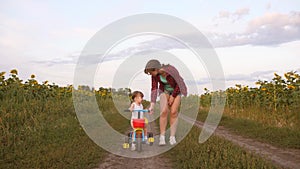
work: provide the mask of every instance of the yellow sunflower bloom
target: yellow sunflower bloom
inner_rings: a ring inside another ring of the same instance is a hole
[[[6,72],[2,72],[1,71],[0,76],[4,76]]]
[[[288,85],[288,88],[291,89],[295,89],[295,86],[291,85]]]
[[[12,74],[18,75],[18,73],[17,69],[14,69],[9,72]]]

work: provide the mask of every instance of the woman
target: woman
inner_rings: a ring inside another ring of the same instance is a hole
[[[151,104],[149,109],[153,114],[153,110],[157,97],[158,92],[160,96],[160,112],[161,110],[160,119],[160,140],[159,145],[166,145],[165,138],[165,132],[166,130],[168,113],[170,112],[170,129],[171,127],[169,143],[172,145],[176,144],[176,140],[175,136],[177,127],[178,109],[180,105],[181,99],[181,95],[187,96],[187,89],[185,84],[182,78],[176,68],[171,65],[161,65],[158,60],[153,59],[149,61],[146,65],[144,72],[152,77],[151,98]]]

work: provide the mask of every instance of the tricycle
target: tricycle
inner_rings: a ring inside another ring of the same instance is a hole
[[[148,138],[146,141],[144,133],[145,124],[147,123],[147,119],[143,118],[140,118],[141,116],[140,112],[141,113],[145,113],[150,111],[146,109],[142,109],[144,110],[134,110],[132,111],[138,112],[138,118],[136,119],[132,119],[133,129],[133,130],[128,133],[125,138],[125,141],[122,148],[127,149],[131,147],[132,143],[136,145],[136,150],[139,152],[143,151],[142,150],[142,144],[144,144],[148,141],[149,145],[152,146],[154,142],[153,132],[147,132]],[[129,110],[125,110],[125,111],[130,112]]]

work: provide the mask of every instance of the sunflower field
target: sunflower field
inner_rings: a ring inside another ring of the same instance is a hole
[[[35,79],[35,75],[31,75],[29,79],[24,81],[18,77],[18,71],[15,69],[9,72],[8,77],[5,72],[0,72],[0,168],[93,168],[97,166],[99,162],[106,152],[97,146],[85,133],[78,121],[74,108],[72,97],[72,91],[76,89],[71,85],[62,87],[53,83],[51,84],[47,81],[40,83]],[[117,95],[123,95],[131,90],[125,89],[120,89],[102,88],[96,90],[87,86],[78,86],[78,89],[86,95],[95,95],[100,108],[104,110],[104,117],[107,118],[112,126],[117,126],[117,129],[127,129],[129,125],[128,120],[117,114],[117,111],[113,105],[112,96],[112,92],[116,92]]]
[[[64,87],[46,81],[39,83],[36,79],[36,75],[31,75],[25,82],[18,77],[18,71],[15,69],[10,71],[8,75],[4,72],[0,72],[0,168],[96,168],[108,153],[95,144],[86,134],[78,120],[74,108],[72,94],[75,89],[88,96],[96,96],[98,105],[108,123],[120,132],[125,132],[130,126],[129,121],[121,115],[116,108],[113,99],[120,100],[130,97],[131,91],[129,88],[123,88],[117,89],[100,87],[96,90],[87,86],[80,86],[76,89],[71,85]],[[210,106],[211,96],[227,94],[226,106],[224,114],[233,117],[253,119],[265,124],[295,128],[299,126],[299,75],[295,72],[287,72],[283,78],[276,74],[272,82],[262,81],[257,82],[258,87],[250,88],[247,86],[237,85],[224,91],[209,92],[208,89],[200,98],[201,106],[204,108]],[[215,168],[216,165],[220,165],[224,168],[244,168],[251,165],[251,168],[273,168],[271,164],[265,161],[260,157],[255,156],[230,143],[218,138],[211,139],[205,146],[198,144],[197,139],[199,131],[193,130],[192,134],[182,143],[175,149],[170,152],[173,159],[181,159],[180,164],[173,163],[180,168],[199,168],[200,165],[204,168]],[[183,99],[183,103],[189,102],[189,99],[195,100],[199,96],[191,95]],[[145,101],[145,108],[150,103]],[[194,104],[189,107],[193,108]]]
[[[226,105],[225,109],[224,114],[235,118],[241,118],[248,119],[262,123],[267,125],[279,127],[300,128],[300,75],[294,71],[290,71],[281,76],[276,73],[271,81],[263,81],[259,80],[255,83],[256,87],[251,87],[238,84],[223,91],[210,92],[207,88],[205,93],[201,95],[200,103],[202,107],[209,107],[210,105],[211,98],[213,95],[217,95],[221,93],[227,95]]]

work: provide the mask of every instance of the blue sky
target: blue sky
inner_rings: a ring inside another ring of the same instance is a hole
[[[253,85],[257,79],[271,79],[274,72],[282,73],[292,70],[300,70],[300,1],[262,0],[250,0],[239,2],[231,0],[221,1],[217,0],[177,1],[85,1],[29,1],[0,1],[0,71],[8,71],[14,68],[19,70],[21,78],[26,79],[32,74],[36,75],[39,81],[48,80],[57,84],[64,85],[73,83],[74,70],[81,51],[90,38],[103,27],[117,20],[130,15],[145,13],[158,13],[171,15],[182,19],[198,28],[208,39],[217,53],[223,66],[227,87],[237,84]],[[195,65],[190,65],[196,74],[200,89],[210,85],[206,75]],[[136,41],[127,41],[123,43],[123,49],[138,46],[140,42],[151,44],[154,37],[149,37]],[[120,60],[112,60],[102,65],[108,67],[99,73],[113,75],[115,71],[111,65],[120,64]],[[106,76],[97,75],[101,81],[95,86],[107,86],[111,84]],[[139,74],[136,80],[144,81],[141,85],[149,82],[149,77]],[[184,52],[175,47],[168,52]],[[143,90],[147,90],[148,86],[144,88],[140,86],[131,86]]]

